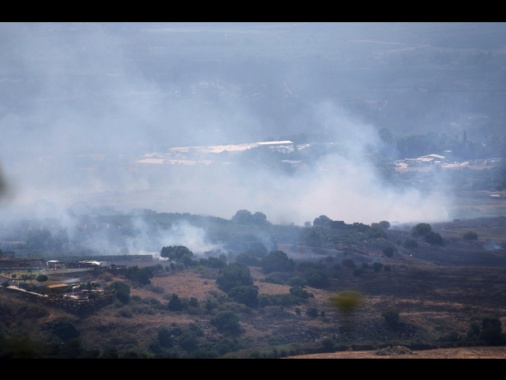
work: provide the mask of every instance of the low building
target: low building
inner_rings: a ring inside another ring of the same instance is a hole
[[[64,267],[64,264],[58,260],[49,260],[48,259],[47,264],[48,269],[59,269]]]

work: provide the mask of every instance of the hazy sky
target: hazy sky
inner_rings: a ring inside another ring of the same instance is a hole
[[[488,57],[490,62],[504,52],[506,45],[504,24],[297,23],[0,23],[0,163],[11,190],[1,212],[27,216],[14,207],[23,206],[32,215],[55,214],[77,202],[89,202],[91,206],[111,205],[121,210],[148,208],[161,212],[186,212],[231,218],[239,209],[265,212],[269,221],[301,224],[324,214],[335,220],[370,223],[382,220],[400,222],[441,220],[447,218],[451,201],[443,194],[423,194],[417,190],[399,191],[383,183],[366,153],[381,144],[377,131],[381,128],[410,131],[395,115],[404,115],[409,107],[392,105],[401,98],[396,89],[448,85],[443,74],[426,72],[439,61],[448,71],[457,56]],[[291,177],[261,169],[215,166],[186,172],[164,168],[141,168],[133,163],[147,152],[162,152],[174,146],[247,143],[296,134],[326,131],[346,149],[346,154],[324,156],[312,169]],[[412,126],[427,125],[436,129],[453,121],[442,115],[440,102],[413,120]],[[455,107],[451,114],[480,111],[479,107],[456,97],[447,102]],[[478,79],[482,74],[467,63],[464,71],[455,63],[459,83]],[[503,69],[490,72],[480,83],[497,83]],[[378,94],[387,87],[389,98]],[[364,104],[371,105],[373,111],[364,110]]]

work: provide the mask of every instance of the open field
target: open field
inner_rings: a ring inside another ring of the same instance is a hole
[[[424,350],[407,350],[401,353],[394,352],[390,354],[379,354],[378,350],[370,351],[348,351],[328,353],[316,354],[300,355],[288,357],[285,359],[506,359],[506,347],[463,347],[459,348],[432,349]]]

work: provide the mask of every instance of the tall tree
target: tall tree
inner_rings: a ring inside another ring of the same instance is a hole
[[[227,265],[224,269],[220,270],[216,282],[218,287],[225,292],[229,292],[233,288],[239,286],[248,286],[253,285],[253,279],[251,275],[249,267],[240,263],[234,262]]]
[[[267,256],[262,259],[260,263],[263,271],[268,274],[269,273],[277,271],[284,272],[292,272],[295,267],[295,263],[292,259],[288,257],[286,253],[280,250],[271,251]]]
[[[240,324],[239,322],[239,318],[234,312],[230,311],[222,311],[215,316],[211,321],[211,324],[216,327],[219,332],[225,334],[236,335],[240,334],[241,330]]]
[[[412,229],[412,236],[417,237],[423,237],[432,231],[432,227],[430,224],[426,223],[417,223]]]
[[[177,294],[173,293],[170,300],[169,301],[167,306],[169,310],[174,311],[181,311],[183,308],[183,304],[181,300]]]

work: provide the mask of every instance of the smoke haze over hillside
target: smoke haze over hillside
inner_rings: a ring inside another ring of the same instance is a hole
[[[371,152],[387,148],[377,132],[384,127],[403,135],[415,128],[421,132],[456,124],[450,116],[482,112],[497,118],[496,108],[480,109],[481,99],[472,104],[456,96],[445,94],[444,102],[428,99],[425,111],[399,101],[398,91],[450,86],[442,73],[427,73],[439,60],[446,69],[453,58],[441,48],[461,49],[458,56],[473,57],[477,62],[457,76],[455,83],[469,81],[482,73],[479,59],[498,60],[506,46],[506,41],[489,38],[505,28],[504,24],[491,24],[487,30],[480,24],[473,24],[477,34],[468,47],[458,37],[458,32],[468,30],[465,25],[440,25],[447,33],[429,24],[381,23],[377,24],[221,23],[4,23],[0,25],[2,63],[0,67],[0,165],[10,189],[3,200],[0,215],[21,217],[64,216],[64,209],[84,203],[94,207],[110,206],[122,212],[141,207],[162,212],[185,212],[230,218],[240,209],[264,212],[270,222],[303,224],[321,215],[351,223],[432,221],[447,220],[451,199],[442,193],[394,187],[383,179],[371,159]],[[272,170],[266,165],[255,167],[242,162],[231,165],[199,165],[190,168],[134,164],[145,152],[166,152],[170,147],[246,143],[275,139],[304,133],[324,134],[340,147],[293,174]],[[496,83],[496,72],[490,72],[485,83]]]

